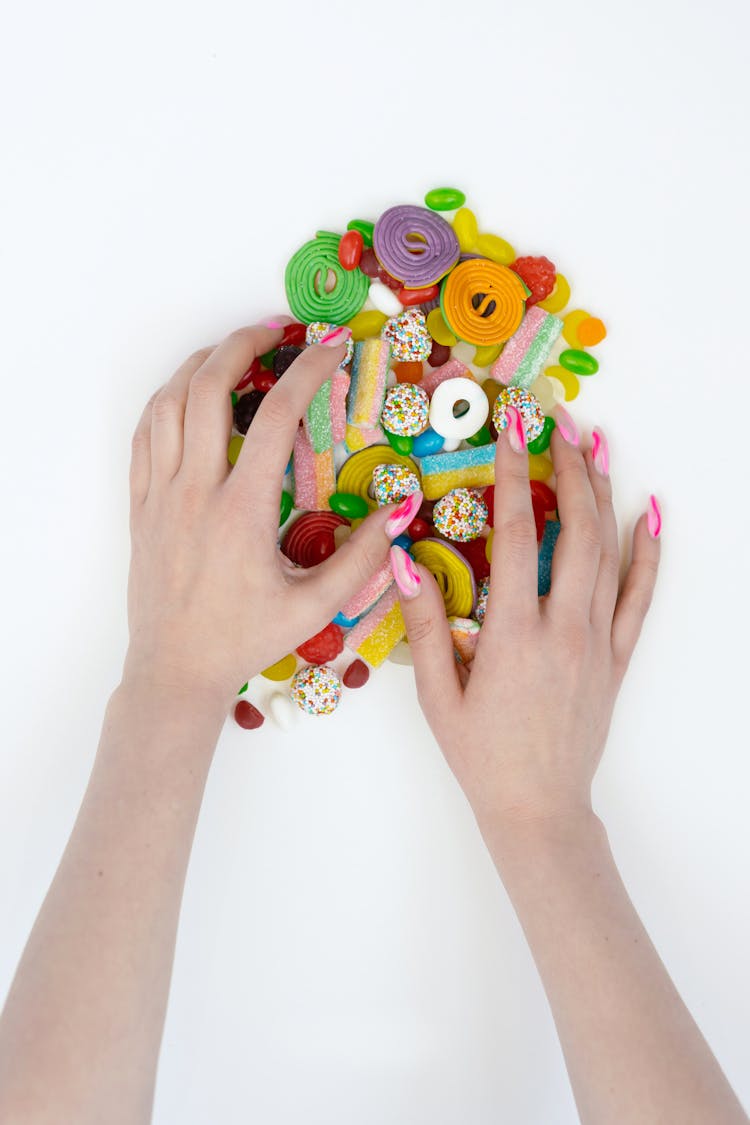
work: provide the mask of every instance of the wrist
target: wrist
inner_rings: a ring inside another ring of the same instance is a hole
[[[514,873],[524,874],[530,868],[537,870],[550,864],[563,865],[577,862],[581,855],[594,852],[603,847],[608,848],[607,834],[603,823],[589,805],[558,812],[523,818],[502,818],[479,825],[482,836],[503,879]]]
[[[139,699],[146,707],[156,706],[162,711],[172,709],[194,715],[213,716],[223,722],[231,705],[236,689],[227,690],[226,686],[208,677],[194,675],[163,661],[148,659],[136,653],[130,648],[126,654],[121,681],[117,691]]]

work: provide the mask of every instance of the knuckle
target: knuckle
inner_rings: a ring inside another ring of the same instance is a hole
[[[228,338],[231,343],[239,346],[245,349],[254,347],[257,336],[257,330],[249,326],[243,326],[233,331]]]
[[[131,439],[131,450],[133,455],[138,455],[150,448],[150,435],[147,428],[143,425],[139,425],[134,432]]]
[[[196,404],[202,405],[212,400],[217,396],[217,385],[215,380],[207,373],[198,373],[191,379],[190,390],[190,394]]]
[[[203,364],[212,354],[214,349],[211,347],[204,347],[193,351],[186,362],[188,365],[197,367]]]
[[[602,552],[600,559],[600,571],[603,577],[608,580],[619,579],[620,561],[619,557],[615,552],[607,550]]]
[[[410,644],[415,645],[423,644],[427,642],[433,637],[435,628],[435,623],[433,619],[429,617],[420,617],[411,621],[408,626],[407,631],[408,639]]]
[[[502,541],[510,551],[516,554],[527,553],[532,547],[536,549],[537,542],[535,525],[533,519],[524,513],[507,518],[502,525]]]
[[[165,388],[158,392],[154,398],[152,406],[152,416],[153,420],[158,422],[170,420],[179,413],[179,404],[176,396]]]
[[[291,405],[286,395],[282,393],[280,389],[275,388],[265,396],[257,416],[264,426],[274,429],[285,428],[289,423],[292,416]]]
[[[601,534],[598,520],[593,516],[586,514],[577,521],[576,528],[576,533],[581,543],[586,547],[592,550],[599,550],[601,546]]]

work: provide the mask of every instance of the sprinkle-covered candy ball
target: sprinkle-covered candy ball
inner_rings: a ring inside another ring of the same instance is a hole
[[[381,424],[385,430],[395,435],[408,436],[416,436],[424,432],[428,425],[430,402],[427,392],[415,384],[403,383],[388,389],[380,418]]]
[[[488,510],[480,494],[475,490],[464,488],[457,488],[449,492],[436,503],[433,512],[433,523],[436,531],[446,538],[460,542],[466,542],[479,537],[486,523]]]
[[[480,583],[478,587],[476,607],[474,616],[480,625],[483,624],[486,614],[487,604],[490,582],[490,577],[485,577]]]
[[[306,334],[306,342],[307,346],[319,343],[321,339],[340,326],[323,322],[314,322],[307,325]],[[354,349],[354,342],[351,335],[347,341],[347,348],[345,356],[340,365],[342,367],[350,363],[353,357]]]
[[[421,310],[410,308],[400,315],[387,320],[381,332],[382,338],[390,342],[392,350],[392,359],[397,362],[410,362],[423,361],[428,358],[433,346],[433,340],[427,329],[425,315]]]
[[[311,715],[325,715],[333,713],[339,704],[342,691],[341,681],[333,669],[325,665],[305,667],[294,675],[291,685],[290,696],[300,709]]]
[[[493,408],[492,421],[498,433],[505,429],[508,423],[506,405],[512,405],[519,411],[524,427],[527,445],[543,432],[545,415],[538,400],[530,391],[517,387],[507,387],[502,390],[497,397]]]
[[[420,488],[420,483],[416,474],[404,466],[395,464],[377,465],[373,471],[373,495],[379,506],[399,502]]]

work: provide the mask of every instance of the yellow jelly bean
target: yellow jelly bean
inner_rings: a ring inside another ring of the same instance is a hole
[[[474,250],[477,244],[478,232],[477,220],[473,212],[466,207],[462,207],[456,213],[453,220],[453,228],[459,242],[460,247],[463,252],[470,252]]]
[[[293,654],[289,654],[261,672],[262,676],[273,681],[283,681],[292,677],[296,671],[297,663],[296,658]]]
[[[494,532],[494,529],[490,529],[489,535],[487,537],[485,543],[485,552],[487,561],[491,563],[492,557],[492,548]]]
[[[476,239],[475,245],[478,253],[502,265],[508,265],[516,259],[516,253],[511,244],[501,237],[488,233],[481,233]]]
[[[567,313],[563,319],[563,325],[562,334],[572,349],[580,349],[582,345],[578,334],[578,330],[583,321],[590,319],[590,315],[584,310],[577,309]]]
[[[570,286],[566,278],[562,274],[558,273],[553,291],[545,300],[538,303],[539,307],[550,313],[557,313],[564,309],[570,298]]]
[[[227,458],[230,464],[234,466],[236,463],[244,442],[244,436],[240,435],[234,435],[230,440],[227,453]]]
[[[358,341],[378,336],[387,319],[385,315],[377,310],[366,310],[357,314],[348,321],[348,326],[351,330],[353,340]]]
[[[562,385],[564,400],[571,401],[577,397],[580,389],[580,382],[577,376],[573,373],[561,366],[553,366],[545,369],[545,377],[556,380]]]
[[[598,318],[594,317],[590,317],[580,325],[578,330],[578,334],[581,345],[585,347],[594,346],[599,343],[605,338],[607,334],[605,324]]]
[[[446,323],[444,319],[440,308],[434,308],[427,316],[426,323],[428,331],[433,339],[439,344],[446,346],[451,347],[457,343],[457,339]]]
[[[364,522],[364,518],[360,517],[350,520],[350,526],[352,533]]]
[[[546,481],[552,475],[553,467],[551,460],[545,454],[529,454],[529,476],[531,480]]]
[[[503,346],[502,344],[494,345],[480,346],[476,348],[473,361],[476,366],[483,367],[488,367],[492,365],[499,356]]]

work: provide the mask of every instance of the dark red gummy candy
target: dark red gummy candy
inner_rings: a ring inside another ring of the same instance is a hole
[[[279,347],[274,356],[273,363],[273,371],[277,378],[282,376],[295,360],[304,351],[301,347],[290,345],[284,345]]]
[[[477,582],[490,575],[490,564],[486,556],[486,540],[482,537],[466,542],[456,542],[452,544],[469,564]]]
[[[347,668],[342,678],[344,686],[353,689],[361,687],[368,681],[370,675],[370,671],[367,665],[362,661],[358,659],[351,664]]]
[[[240,727],[250,730],[259,728],[264,722],[264,717],[259,710],[246,700],[239,701],[235,707],[234,716],[236,721]]]
[[[233,409],[234,424],[239,434],[246,434],[251,423],[265,395],[262,391],[254,389],[239,398]]]
[[[343,632],[338,625],[332,622],[319,632],[295,649],[301,658],[311,664],[324,664],[334,659],[343,649]]]
[[[551,294],[556,281],[556,266],[545,256],[532,257],[528,256],[516,259],[510,267],[524,282],[531,293],[526,302],[529,307],[543,300]]]

